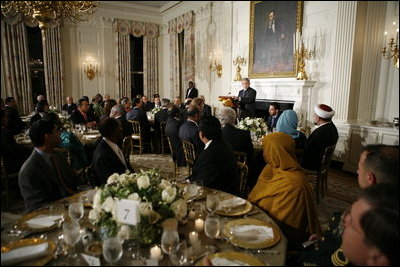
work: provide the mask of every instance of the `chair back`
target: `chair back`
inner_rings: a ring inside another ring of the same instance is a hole
[[[247,198],[248,191],[247,190],[247,185],[248,169],[247,165],[243,163],[238,161],[237,164],[238,171],[239,175],[239,193],[241,197],[245,197]]]
[[[242,162],[240,163],[246,164],[247,156],[248,155],[244,152],[234,151],[234,154],[237,162]]]
[[[135,136],[141,136],[141,132],[140,123],[139,121],[132,120],[128,120],[129,123],[131,123],[133,132],[132,135]]]
[[[184,151],[186,162],[189,168],[189,172],[191,175],[191,171],[194,165],[194,163],[196,159],[195,148],[193,144],[187,141],[183,140],[182,139],[182,143]]]
[[[325,150],[324,155],[323,155],[321,164],[320,173],[322,173],[326,172],[331,162],[332,158],[335,148],[336,144],[334,145],[328,146]]]
[[[167,138],[165,134],[166,122],[167,121],[161,121],[160,124],[160,142],[162,155],[164,155],[164,146],[167,140],[166,138]]]
[[[166,137],[168,142],[169,147],[171,152],[171,157],[172,155],[173,162],[176,162],[176,157],[174,156],[175,150],[174,152],[173,147],[171,139],[168,137]]]
[[[126,136],[123,140],[122,147],[122,151],[125,158],[129,160],[130,155],[131,151],[131,138],[133,137],[129,136]]]

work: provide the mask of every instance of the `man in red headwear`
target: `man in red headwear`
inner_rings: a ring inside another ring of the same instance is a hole
[[[336,144],[338,139],[338,132],[336,127],[331,120],[335,113],[333,109],[327,105],[323,104],[318,104],[314,106],[315,115],[314,113],[314,124],[318,126],[311,134],[307,140],[305,146],[302,159],[301,166],[304,168],[312,170],[319,170],[321,163],[326,147]]]

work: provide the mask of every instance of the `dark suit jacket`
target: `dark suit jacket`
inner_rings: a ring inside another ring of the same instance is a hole
[[[250,134],[250,131],[246,130],[239,129],[231,125],[227,125],[222,128],[222,134],[223,140],[229,144],[230,144],[234,151],[245,152],[247,155],[247,161],[251,163],[251,158],[253,154],[253,146]]]
[[[306,169],[317,170],[320,168],[322,158],[325,151],[326,147],[336,144],[338,139],[338,132],[336,127],[332,121],[314,130],[311,134],[306,141],[303,153],[301,166]]]
[[[140,122],[141,132],[142,137],[146,139],[150,138],[150,124],[148,120],[147,115],[141,109],[134,107],[136,108],[134,108],[126,114],[126,119],[129,120],[135,120]]]
[[[74,103],[72,103],[69,107],[68,104],[64,104],[62,107],[62,110],[66,110],[67,111],[69,115],[71,115],[73,111],[77,109],[77,105]]]
[[[22,132],[26,125],[25,124],[21,119],[17,110],[11,107],[7,106],[5,106],[5,113],[9,120],[8,123],[8,129],[10,133],[10,134],[14,135],[18,134]]]
[[[255,100],[256,98],[257,91],[250,87],[249,88],[245,90],[243,89],[239,91],[239,95],[240,99],[239,103],[240,105],[240,110],[241,114],[240,115],[240,119],[242,119],[246,117],[254,117]]]
[[[268,117],[267,122],[267,126],[270,131],[272,131],[273,128],[276,127],[277,122],[281,114],[280,111],[277,115],[276,119],[273,122],[272,118],[274,117],[270,116]]]
[[[152,110],[155,106],[156,105],[152,102],[149,101],[145,103],[144,102],[142,108],[144,112],[147,112]]]
[[[198,89],[197,89],[193,87],[192,90],[191,89],[189,96],[188,94],[190,89],[189,87],[186,91],[186,98],[193,98],[191,99],[198,97]]]
[[[236,160],[231,146],[221,139],[217,139],[212,141],[208,148],[202,151],[199,156],[194,165],[192,175],[188,178],[195,181],[200,180],[204,181],[202,185],[234,194],[237,195],[238,177]]]
[[[168,112],[167,114],[168,109],[166,108],[165,108],[156,113],[154,117],[154,124],[156,132],[160,129],[160,123],[163,121],[167,121],[168,117]]]
[[[36,114],[32,116],[30,120],[29,125],[30,126],[36,121],[41,119],[43,117],[38,113],[36,113]]]
[[[179,133],[179,138],[180,138],[193,144],[194,144],[194,146],[196,151],[196,155],[199,155],[200,153],[204,148],[204,144],[200,139],[199,135],[198,126],[194,123],[191,121],[187,120],[180,126]]]
[[[59,181],[56,170],[46,162],[42,155],[40,155],[35,149],[21,168],[18,180],[21,193],[24,199],[26,211],[32,211],[39,208],[44,205],[70,195],[68,193]],[[67,185],[74,189],[78,186],[78,179],[72,169],[68,164],[68,163],[64,153],[56,151],[52,155],[57,159],[60,170]]]
[[[174,118],[168,118],[165,131],[166,136],[170,138],[173,151],[173,156],[174,162],[176,159],[177,165],[178,166],[186,166],[186,162],[183,149],[181,140],[179,137],[179,130],[181,123],[181,121]]]
[[[203,113],[203,117],[207,117],[212,116],[212,111],[211,106],[210,106],[206,104],[204,104]]]
[[[1,130],[1,155],[4,166],[8,174],[18,172],[23,164],[32,152],[30,148],[29,154],[27,153],[28,149],[24,149],[20,146],[18,146],[14,138],[6,128],[2,127]]]
[[[98,186],[104,185],[109,177],[114,173],[123,174],[126,170],[125,165],[121,162],[119,158],[108,144],[102,139],[99,144],[98,144],[93,157],[92,166],[92,172],[94,176],[95,180],[95,184]],[[129,162],[125,158],[126,165],[129,171],[134,172]]]
[[[75,110],[74,110],[70,116],[70,120],[75,124],[85,124],[89,122],[96,121],[96,117],[95,117],[93,112],[89,111],[86,113],[87,117],[86,121],[83,116],[79,110],[77,109]]]

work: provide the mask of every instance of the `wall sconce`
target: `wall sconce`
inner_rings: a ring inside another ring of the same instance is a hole
[[[209,67],[211,71],[215,71],[216,73],[218,78],[221,78],[222,74],[222,66],[220,63],[220,52],[217,52],[215,49],[214,51],[210,53],[209,59],[210,61],[210,65]]]
[[[85,61],[83,63],[83,68],[84,72],[89,80],[93,80],[98,72],[98,65],[96,61],[91,57],[90,57]]]
[[[238,56],[233,60],[233,65],[236,66],[236,74],[234,80],[235,81],[241,81],[242,79],[241,72],[240,74],[241,69],[240,66],[246,65],[246,59],[242,57]]]
[[[383,58],[389,60],[393,58],[393,65],[397,68],[399,68],[399,51],[398,47],[399,39],[399,28],[397,28],[396,31],[396,41],[395,43],[394,37],[390,37],[388,43],[387,41],[388,33],[389,32],[385,31],[384,36],[385,36],[384,41],[383,47],[381,52]],[[392,26],[396,27],[396,22],[394,21]],[[386,41],[388,44],[388,47],[386,47]]]

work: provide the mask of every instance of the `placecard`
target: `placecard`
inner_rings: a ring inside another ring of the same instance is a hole
[[[138,225],[136,224],[140,222],[140,214],[139,212],[140,202],[135,200],[122,199],[122,200],[117,201],[117,221],[121,223],[125,223],[131,225]]]

